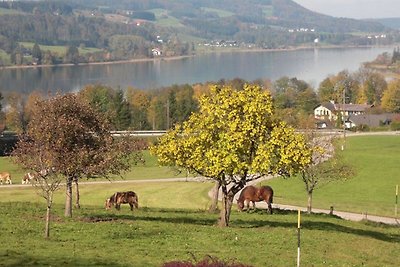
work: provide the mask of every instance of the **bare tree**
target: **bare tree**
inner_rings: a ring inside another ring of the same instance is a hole
[[[35,187],[37,194],[41,196],[46,200],[46,204],[47,208],[46,211],[45,234],[45,238],[50,238],[50,222],[51,210],[53,199],[54,192],[58,190],[62,181],[65,178],[53,172],[49,172],[43,173],[43,171],[37,174],[33,182],[33,186]]]
[[[305,134],[308,140],[308,145],[312,151],[312,161],[301,172],[301,178],[305,186],[308,198],[307,209],[308,214],[312,212],[312,199],[314,190],[319,187],[331,182],[345,179],[354,174],[352,168],[343,161],[342,155],[334,150],[333,137],[331,136],[318,136],[316,132],[312,130],[310,130]]]
[[[17,162],[27,169],[39,172],[44,169],[51,170],[65,178],[66,186],[65,216],[72,217],[72,185],[75,180],[76,184],[81,177],[107,177],[111,174],[117,175],[130,168],[132,161],[136,161],[140,158],[139,147],[135,141],[124,138],[113,138],[108,122],[86,102],[78,98],[73,93],[36,102],[28,128],[27,133],[21,136],[14,153]],[[79,197],[76,203],[79,207]]]

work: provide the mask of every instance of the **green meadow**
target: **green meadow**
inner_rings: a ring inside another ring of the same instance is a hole
[[[41,45],[39,44],[41,50],[44,51],[49,51],[53,53],[55,53],[59,55],[64,55],[66,52],[67,47],[65,46],[57,46]],[[78,47],[79,53],[82,55],[89,53],[99,52],[103,50],[97,48],[91,47],[83,47],[85,48]],[[19,42],[19,44],[27,48],[32,49],[34,45],[34,43],[30,42]]]
[[[44,200],[36,194],[33,186],[19,186],[15,188],[0,186],[0,243],[0,266],[161,266],[166,262],[177,260],[199,261],[207,256],[257,266],[295,266],[297,254],[297,212],[278,210],[271,216],[261,209],[251,212],[239,212],[233,207],[230,226],[226,228],[217,227],[218,214],[208,213],[207,209],[211,202],[207,194],[214,184],[210,182],[158,182],[149,178],[170,178],[175,172],[167,168],[157,166],[156,159],[146,153],[146,164],[133,167],[132,172],[123,177],[124,182],[101,180],[105,183],[81,183],[80,188],[82,209],[73,209],[73,218],[63,217],[64,187],[56,192],[52,213],[50,236],[48,240],[44,239],[44,220],[46,209]],[[350,222],[334,216],[318,214],[301,214],[301,266],[399,266],[400,227],[367,222]],[[325,207],[330,205],[351,211],[376,210],[376,214],[392,216],[394,205],[394,184],[399,183],[396,167],[400,146],[400,136],[368,136],[346,138],[345,158],[357,169],[356,176],[346,181],[332,183],[315,190],[314,207]],[[288,179],[278,178],[267,182],[274,187],[276,203],[302,205],[306,203],[306,194],[298,178],[293,177]],[[120,211],[104,209],[104,200],[115,192],[133,190],[139,195],[139,209],[131,212],[128,205],[122,205]],[[7,158],[0,158],[0,171],[9,170],[15,177],[24,173]],[[155,177],[145,176],[147,168]],[[15,183],[20,183],[20,178],[13,178]],[[137,180],[150,179],[145,183]]]
[[[217,14],[218,16],[222,18],[225,17],[230,17],[235,15],[235,13],[220,9],[210,8],[202,7],[201,9],[206,12],[209,12]]]
[[[131,169],[127,172],[122,173],[120,176],[112,176],[108,178],[103,177],[99,177],[95,179],[88,179],[84,178],[80,180],[83,182],[98,181],[115,181],[120,180],[124,181],[129,180],[154,179],[171,178],[182,178],[186,177],[186,173],[180,173],[176,170],[172,168],[159,166],[156,158],[150,155],[148,151],[144,151],[143,156],[144,162],[133,165]],[[14,164],[12,158],[8,157],[0,157],[0,172],[5,171],[9,172],[11,175],[13,184],[21,184],[21,181],[24,175],[27,171],[25,171]]]
[[[396,185],[400,185],[400,175],[399,171],[400,155],[400,135],[386,136],[381,136],[367,136],[347,137],[344,152],[345,160],[355,169],[356,175],[345,181],[340,181],[334,182],[316,189],[313,195],[313,208],[329,209],[332,205],[335,210],[363,213],[385,216],[394,217],[395,197]],[[275,192],[274,202],[278,203],[302,206],[307,206],[307,197],[304,185],[299,178],[293,177],[288,179],[278,178],[271,181],[264,182],[272,186]]]
[[[167,10],[163,9],[152,9],[148,11],[155,13],[156,19],[156,24],[167,27],[182,27],[185,26],[181,24],[179,20],[175,17],[170,15]]]
[[[24,12],[18,11],[14,9],[12,9],[0,8],[0,15],[9,15],[20,14],[24,14]]]

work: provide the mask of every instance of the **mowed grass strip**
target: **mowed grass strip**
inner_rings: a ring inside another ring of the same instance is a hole
[[[347,137],[344,153],[345,159],[348,164],[352,165],[356,171],[356,175],[348,180],[333,182],[314,191],[313,198],[313,208],[329,209],[331,205],[337,210],[371,214],[385,216],[394,217],[395,199],[395,187],[400,184],[399,164],[400,146],[400,136],[367,136]],[[262,183],[272,185],[275,194],[274,199],[275,203],[295,205],[306,207],[307,203],[307,196],[303,182],[297,177],[285,179],[279,177]]]

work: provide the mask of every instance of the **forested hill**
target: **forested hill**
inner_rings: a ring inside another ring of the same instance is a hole
[[[235,46],[270,48],[284,48],[296,46],[312,45],[317,39],[320,44],[349,45],[357,45],[390,44],[400,40],[398,32],[376,21],[366,21],[342,18],[336,18],[310,11],[290,0],[117,0],[71,0],[39,1],[12,1],[0,2],[0,57],[3,52],[11,56],[11,64],[20,64],[24,60],[21,56],[30,52],[29,44],[57,46],[72,46],[67,57],[61,58],[60,54],[47,49],[43,59],[50,64],[56,62],[85,62],[145,57],[153,56],[154,47],[160,50],[163,55],[172,56],[192,54],[198,44],[214,44],[224,40]],[[78,53],[75,47],[88,47],[97,49],[83,55]],[[9,64],[4,59],[0,58],[0,64]],[[379,40],[370,36],[379,36]],[[19,47],[22,42],[26,47]]]
[[[385,26],[395,29],[400,30],[400,17],[396,17],[398,18],[386,18],[376,19],[372,20],[380,23]]]
[[[252,24],[262,26],[273,25],[278,26],[295,28],[300,27],[316,28],[321,31],[335,33],[341,33],[359,31],[383,31],[385,27],[378,22],[371,22],[342,18],[336,18],[314,12],[307,9],[290,0],[181,0],[122,0],[118,1],[110,0],[88,0],[84,1],[76,0],[71,0],[71,2],[84,8],[98,7],[102,9],[144,11],[153,12],[156,18],[161,10],[162,15],[178,20],[183,25],[189,26],[195,24],[193,21],[200,20],[204,22],[220,22],[224,25],[229,23],[238,25],[243,24]]]

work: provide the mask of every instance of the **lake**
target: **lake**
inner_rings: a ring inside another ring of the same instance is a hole
[[[86,85],[99,83],[124,89],[128,86],[143,89],[150,89],[179,84],[190,84],[227,79],[240,78],[250,81],[258,79],[269,79],[273,81],[284,76],[293,77],[306,81],[316,88],[323,79],[345,69],[351,72],[356,71],[363,62],[370,61],[383,52],[393,52],[394,47],[374,47],[370,48],[322,48],[282,51],[227,52],[204,54],[176,60],[166,60],[156,59],[151,61],[108,64],[73,66],[60,66],[13,69],[0,69],[0,92],[14,92],[29,93],[36,89],[46,92],[53,92],[60,91],[65,92],[78,91]]]

